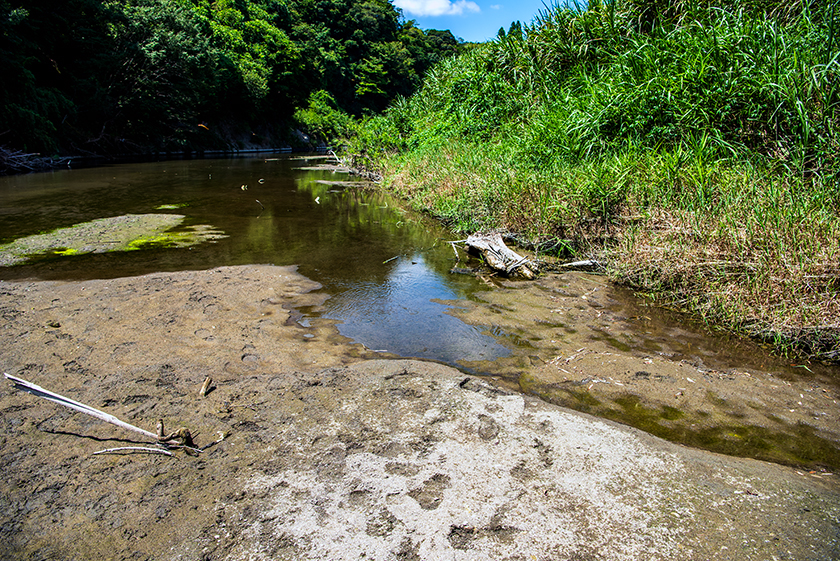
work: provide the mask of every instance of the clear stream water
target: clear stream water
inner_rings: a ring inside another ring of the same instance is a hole
[[[295,169],[318,163],[289,156],[263,155],[252,157],[135,163],[0,178],[0,242],[97,219],[128,214],[167,213],[187,215],[185,226],[205,224],[224,232],[226,238],[185,249],[160,249],[42,258],[31,264],[0,268],[0,278],[70,280],[130,276],[162,271],[197,270],[220,266],[250,264],[298,265],[300,273],[322,284],[329,297],[322,317],[338,320],[340,333],[372,349],[385,350],[402,356],[432,359],[454,365],[460,360],[491,360],[509,353],[481,328],[470,326],[445,313],[448,307],[434,301],[463,299],[486,287],[471,277],[449,273],[454,255],[445,240],[454,239],[437,222],[403,210],[388,195],[329,185],[324,181],[353,179],[343,174]],[[163,205],[172,205],[170,210],[158,210]]]
[[[95,220],[132,214],[171,213],[187,217],[178,230],[206,224],[226,237],[187,248],[147,247],[141,250],[67,256],[43,255],[26,264],[0,267],[0,279],[82,280],[248,264],[296,265],[302,274],[322,284],[328,297],[322,311],[302,310],[301,324],[316,316],[335,320],[341,334],[368,347],[402,356],[430,359],[469,370],[477,366],[491,376],[494,367],[528,358],[530,345],[492,325],[485,327],[469,325],[450,314],[444,301],[482,300],[475,295],[488,289],[472,276],[450,274],[455,258],[448,243],[454,236],[435,221],[401,208],[397,201],[380,192],[338,186],[329,182],[353,179],[330,171],[296,169],[317,163],[287,155],[134,163],[0,178],[0,245],[24,237]],[[624,318],[623,326],[611,331],[607,338],[648,353],[665,346],[675,359],[701,363],[710,368],[750,368],[773,373],[809,389],[813,384],[807,378],[819,374],[824,386],[816,392],[837,388],[837,368],[814,365],[806,371],[769,354],[754,343],[737,337],[715,336],[688,324],[685,319],[655,308],[641,306],[629,291],[609,288],[610,312]],[[781,446],[797,440],[782,429],[740,449],[737,454],[761,457],[766,446]],[[815,452],[801,462],[840,466],[835,444],[813,436]],[[647,421],[613,407],[618,420],[650,431]],[[702,446],[729,453],[730,437],[725,436]],[[737,417],[722,416],[712,430],[718,432],[739,421]],[[690,436],[695,425],[683,427]]]
[[[28,264],[0,268],[0,279],[73,280],[130,276],[163,271],[199,270],[221,266],[251,264],[298,265],[300,273],[324,285],[322,290],[330,296],[320,317],[337,320],[340,333],[374,350],[383,350],[403,356],[431,359],[451,365],[506,357],[510,352],[496,337],[504,336],[493,329],[471,326],[446,313],[448,307],[438,301],[467,299],[488,287],[471,276],[450,274],[455,258],[447,241],[455,237],[436,221],[401,208],[398,201],[381,192],[332,185],[328,182],[353,180],[348,175],[321,170],[301,169],[319,163],[296,155],[262,155],[249,157],[132,163],[0,178],[0,243],[89,221],[128,214],[169,213],[187,216],[183,226],[208,225],[225,233],[225,238],[186,249],[166,248],[42,258]],[[715,337],[654,309],[637,310],[632,294],[616,289],[612,292],[628,316],[657,316],[634,330],[636,338],[647,332],[650,340],[669,340],[687,360],[695,356],[706,362],[779,370],[796,376],[790,365],[758,349],[755,344],[734,337]]]

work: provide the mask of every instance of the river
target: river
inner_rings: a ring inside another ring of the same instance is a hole
[[[296,319],[302,326],[316,319],[333,320],[342,335],[373,350],[399,356],[434,360],[474,373],[492,376],[499,382],[559,404],[633,425],[668,439],[718,451],[799,465],[840,467],[840,412],[837,367],[781,359],[748,340],[708,332],[678,316],[640,302],[629,292],[610,286],[602,276],[567,274],[522,284],[493,281],[503,289],[493,290],[477,277],[449,273],[457,261],[448,242],[456,237],[432,219],[407,210],[382,191],[359,187],[349,175],[315,167],[322,160],[289,155],[260,156],[133,163],[0,178],[0,245],[79,224],[89,225],[84,236],[99,236],[99,246],[51,247],[15,265],[0,267],[0,279],[83,280],[249,264],[294,265],[329,296],[322,307],[298,310]],[[125,247],[134,251],[100,251],[119,241],[103,224],[139,216],[173,218],[177,225]],[[173,239],[197,233],[205,240],[172,248]]]
[[[320,316],[337,320],[340,333],[372,349],[448,363],[496,358],[509,353],[480,327],[471,326],[445,313],[449,307],[434,300],[461,300],[485,286],[473,277],[449,274],[453,258],[452,248],[444,242],[453,237],[433,220],[404,210],[388,195],[332,183],[353,178],[323,170],[309,170],[320,160],[295,158],[288,155],[133,163],[0,178],[0,241],[8,243],[17,238],[110,217],[162,213],[186,216],[179,229],[200,225],[209,226],[223,237],[186,248],[169,248],[149,243],[143,250],[70,255],[41,254],[21,265],[0,268],[0,279],[26,278],[72,280],[140,275],[153,272],[204,269],[220,266],[248,264],[298,265],[300,272],[322,284],[331,296]]]

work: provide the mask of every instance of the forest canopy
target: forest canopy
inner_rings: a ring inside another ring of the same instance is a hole
[[[421,30],[387,0],[68,0],[61,2],[0,0],[0,146],[45,154],[132,153],[154,150],[221,147],[239,131],[255,131],[260,123],[274,123],[274,127],[264,127],[255,134],[283,134],[282,127],[290,128],[294,116],[311,119],[315,130],[324,110],[338,116],[359,116],[382,110],[398,95],[411,95],[430,66],[459,52],[461,44],[449,31]]]

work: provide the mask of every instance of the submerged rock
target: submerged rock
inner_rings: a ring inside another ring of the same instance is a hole
[[[197,225],[178,231],[171,231],[183,222],[185,216],[173,214],[131,214],[99,219],[44,233],[23,237],[6,244],[0,245],[0,267],[24,263],[39,256],[60,256],[117,251],[128,251],[154,247],[188,247],[202,242],[222,238],[224,234],[206,225]]]

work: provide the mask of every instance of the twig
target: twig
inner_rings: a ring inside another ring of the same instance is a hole
[[[16,388],[46,399],[75,410],[97,418],[101,420],[115,425],[141,434],[152,440],[157,441],[159,437],[155,434],[120,420],[114,416],[48,390],[28,381],[4,373],[5,377],[13,382]]]
[[[204,449],[199,449],[195,444],[193,440],[193,436],[188,429],[182,427],[169,435],[166,435],[163,419],[160,419],[157,425],[157,439],[159,444],[169,450],[174,449],[184,449],[188,455],[197,456]]]
[[[202,397],[206,396],[210,388],[212,381],[210,377],[211,376],[207,376],[204,381],[199,391],[199,395]]]
[[[456,263],[460,263],[460,257],[457,250],[456,245],[458,243],[460,243],[464,241],[462,240],[460,241],[452,241],[448,242],[451,246],[455,255],[456,259]]]
[[[98,451],[93,453],[93,455],[97,455],[111,453],[122,452],[122,451],[147,453],[160,454],[169,456],[173,456],[173,454],[167,450],[157,448],[143,447],[118,447],[116,448],[111,448]]]
[[[345,162],[339,157],[337,155],[333,150],[330,150],[328,153],[332,155],[337,161],[339,164],[344,165],[345,165]]]
[[[561,268],[572,269],[592,269],[601,267],[601,263],[595,260],[581,260],[583,261],[578,261],[561,264],[559,265]]]
[[[256,203],[260,205],[263,210],[265,210],[265,208],[262,203],[258,200],[255,199]]]
[[[170,450],[175,449],[183,449],[188,455],[193,456],[197,456],[203,452],[203,449],[192,446],[177,444],[166,443],[162,443],[166,448]]]
[[[383,264],[386,264],[400,257],[399,255],[398,255],[384,261],[383,260]]]

